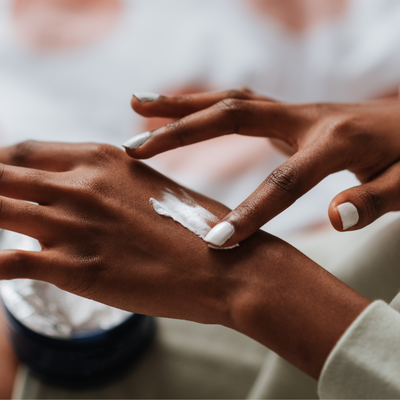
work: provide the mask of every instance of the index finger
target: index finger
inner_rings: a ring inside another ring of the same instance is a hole
[[[319,150],[304,150],[297,153],[272,172],[253,193],[214,227],[205,238],[205,241],[214,246],[230,247],[242,241],[258,230],[263,225],[290,206],[299,198],[316,185],[328,175],[341,169],[338,161],[330,163],[326,162],[327,157],[332,160],[332,156]]]
[[[162,96],[151,93],[138,93],[134,94],[131,103],[133,109],[139,114],[145,117],[157,117],[178,119],[204,109],[208,108],[217,103],[227,99],[250,100],[256,100],[260,101],[275,102],[271,99],[257,94],[246,88],[239,88],[239,89],[216,92],[209,92],[175,96]]]
[[[128,155],[139,159],[148,158],[166,151],[225,135],[234,134],[263,137],[273,137],[295,144],[298,137],[313,121],[307,113],[309,107],[305,105],[287,105],[255,100],[225,99],[208,108],[201,110],[172,123],[152,131],[136,135],[123,144]]]

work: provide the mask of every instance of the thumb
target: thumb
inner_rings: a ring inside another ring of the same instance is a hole
[[[390,211],[395,211],[400,209],[400,203],[399,199],[400,193],[400,164],[396,163],[383,173],[373,180],[369,182],[356,187],[351,188],[340,193],[333,199],[329,207],[328,214],[333,227],[339,231],[348,231],[360,229],[370,224],[384,214]]]

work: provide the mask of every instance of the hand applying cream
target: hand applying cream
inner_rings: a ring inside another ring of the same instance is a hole
[[[196,203],[195,200],[182,190],[180,194],[181,199],[172,191],[167,189],[163,194],[160,201],[151,197],[150,202],[157,213],[171,218],[203,239],[207,242],[210,248],[223,250],[238,247],[238,244],[226,248],[221,247],[229,237],[223,240],[223,235],[226,236],[225,231],[224,224],[229,224],[233,235],[233,226],[226,222],[219,224],[212,229],[209,224],[217,222],[218,218],[210,212]],[[222,235],[221,234],[221,225],[222,227]]]
[[[224,221],[217,225],[208,233],[204,239],[206,242],[210,243],[215,246],[223,246],[226,241],[234,234],[234,227],[228,222]]]
[[[160,96],[154,101],[144,103],[135,96],[131,102],[133,109],[144,117],[158,117],[174,119],[176,123],[166,125],[152,131],[149,139],[134,149],[127,149],[127,155],[137,159],[145,159],[166,151],[229,134],[271,138],[280,149],[286,151],[290,157],[267,176],[257,189],[231,212],[225,215],[205,239],[210,243],[225,243],[229,246],[248,238],[262,226],[289,207],[298,199],[329,175],[346,169],[355,174],[362,184],[339,193],[331,202],[328,211],[332,226],[340,232],[360,229],[368,225],[387,212],[400,210],[400,137],[399,133],[400,119],[400,103],[398,99],[386,99],[379,102],[354,104],[324,103],[289,104],[278,102],[241,87],[237,90],[174,96]]]

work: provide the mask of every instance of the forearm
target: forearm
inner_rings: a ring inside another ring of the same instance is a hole
[[[280,240],[264,233],[259,233],[257,239],[257,249],[251,252],[256,268],[243,274],[243,285],[232,302],[232,327],[263,344],[303,371],[317,379],[328,355],[341,336],[363,310],[370,304],[368,300],[333,276],[295,249],[288,250],[288,245]]]

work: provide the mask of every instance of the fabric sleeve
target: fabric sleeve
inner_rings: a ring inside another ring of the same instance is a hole
[[[384,302],[379,300],[374,302],[365,309],[342,336],[328,357],[322,370],[318,385],[318,392],[321,399],[344,399],[355,398],[359,399],[400,398],[400,314]]]

